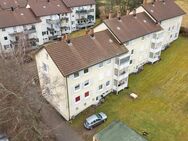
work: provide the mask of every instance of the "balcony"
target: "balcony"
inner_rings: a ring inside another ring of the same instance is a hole
[[[153,64],[154,62],[155,64],[155,62],[160,60],[160,52],[156,53],[150,53],[150,55],[148,61]]]
[[[83,23],[85,22],[77,24],[77,28],[80,28],[78,29],[82,28],[92,26],[96,23],[91,22],[89,23]]]
[[[37,28],[33,27],[29,29],[24,29],[25,33],[28,34],[36,33],[36,29]]]
[[[118,92],[124,89],[128,86],[128,82],[123,81],[123,82],[118,84],[118,86],[113,86],[113,91],[114,89],[117,93]]]
[[[163,41],[164,37],[163,36],[163,32],[157,34],[155,34],[157,33],[153,34],[153,39],[151,40],[153,44],[154,43],[159,43]]]
[[[60,23],[60,19],[48,19],[45,21],[49,24],[56,24]]]
[[[128,75],[128,72],[124,72],[124,73],[119,75],[118,77],[118,75],[114,75],[114,79],[118,81],[119,81],[128,77],[129,73]]]
[[[52,27],[47,27],[47,30],[51,32],[54,32],[56,30]]]
[[[87,14],[89,11],[85,9],[79,9],[81,10],[76,10],[76,13],[79,14]]]

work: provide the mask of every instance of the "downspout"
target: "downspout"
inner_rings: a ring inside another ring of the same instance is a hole
[[[71,119],[70,116],[70,111],[69,98],[68,85],[67,76],[66,78],[67,89],[67,93],[68,105],[68,111],[69,121]]]

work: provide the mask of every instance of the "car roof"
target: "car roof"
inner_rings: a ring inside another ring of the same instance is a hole
[[[90,123],[97,119],[98,119],[97,115],[95,114],[91,116],[86,119],[87,122]]]

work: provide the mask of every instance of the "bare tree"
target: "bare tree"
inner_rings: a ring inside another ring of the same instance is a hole
[[[12,52],[8,54],[1,52],[0,57],[0,132],[5,132],[9,136],[12,141],[25,141],[32,140],[30,141],[49,140],[53,140],[53,136],[49,134],[47,126],[43,123],[39,112],[42,106],[47,103],[42,99],[40,95],[40,91],[39,87],[33,84],[33,78],[37,75],[32,72],[36,72],[34,63],[28,63],[30,64],[25,63],[26,49],[28,46],[25,36],[19,34],[19,38],[17,44]]]

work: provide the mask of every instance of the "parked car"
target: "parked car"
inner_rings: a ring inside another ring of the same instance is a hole
[[[96,126],[106,121],[107,119],[107,115],[105,113],[101,112],[97,114],[95,114],[89,117],[85,120],[84,125],[85,128],[90,130]]]

